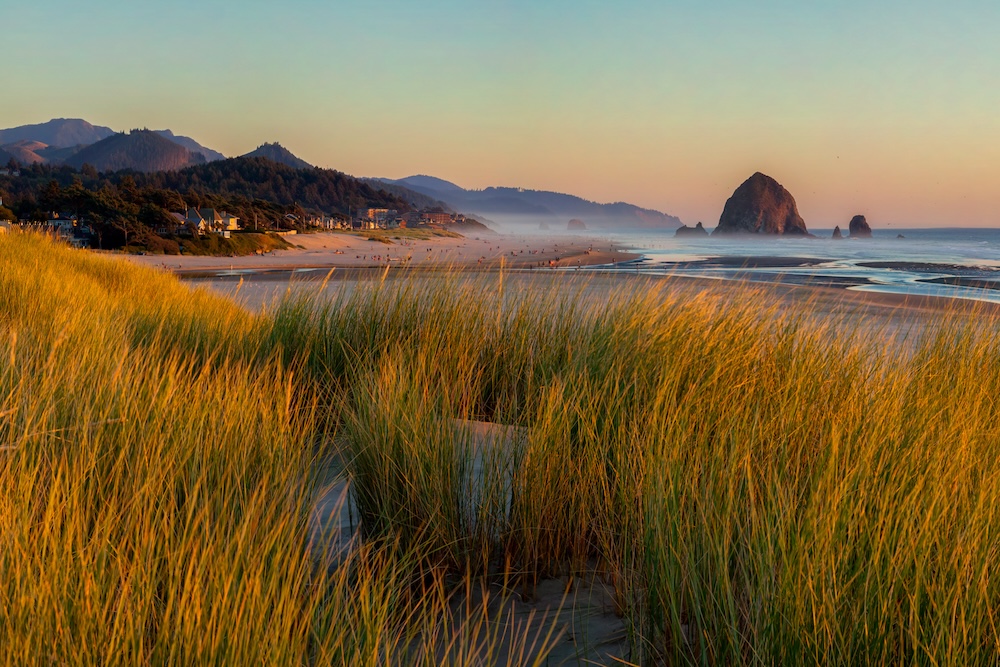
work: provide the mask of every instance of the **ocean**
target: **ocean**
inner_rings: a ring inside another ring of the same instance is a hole
[[[619,234],[613,238],[618,247],[642,254],[642,259],[615,270],[639,273],[686,275],[717,279],[838,286],[853,290],[1000,302],[1000,229],[966,228],[874,230],[871,239],[831,239],[832,230],[811,230],[819,238],[676,237],[672,234]]]

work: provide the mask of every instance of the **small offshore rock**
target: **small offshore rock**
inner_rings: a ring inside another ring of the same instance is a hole
[[[708,236],[708,232],[704,229],[703,223],[699,221],[695,227],[690,227],[684,224],[675,231],[675,236]]]

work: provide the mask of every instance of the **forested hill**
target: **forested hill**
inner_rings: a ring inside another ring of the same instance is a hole
[[[0,174],[0,218],[45,221],[53,212],[77,217],[99,235],[104,248],[119,247],[127,241],[158,248],[155,230],[173,225],[176,221],[170,213],[182,213],[188,208],[214,208],[237,216],[248,227],[264,230],[295,228],[303,218],[313,214],[340,216],[369,208],[391,208],[402,212],[411,210],[406,201],[342,173],[323,169],[298,170],[260,158],[237,158],[192,167],[179,171],[146,174],[128,171],[101,174],[89,163],[78,171],[68,166],[37,164],[22,167],[18,176]]]
[[[114,134],[79,151],[66,160],[67,165],[79,169],[88,164],[103,172],[110,172],[128,169],[141,172],[152,172],[179,169],[192,165],[205,162],[204,156],[199,153],[195,153],[167,138],[149,130],[134,130],[129,133]]]
[[[254,158],[258,157],[263,158],[298,169],[310,169],[315,168],[311,164],[299,158],[278,143],[266,143],[251,152],[241,157]]]
[[[249,198],[265,200],[283,206],[295,206],[308,210],[330,214],[347,214],[363,208],[386,208],[406,211],[412,208],[405,199],[338,171],[317,168],[298,169],[263,158],[255,157],[242,157],[213,162],[176,171],[144,174],[130,174],[137,186],[169,190],[182,194],[190,192],[233,198]],[[119,180],[125,174],[119,174],[112,177]]]

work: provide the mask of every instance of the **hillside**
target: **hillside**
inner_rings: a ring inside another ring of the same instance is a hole
[[[43,142],[32,140],[22,140],[0,147],[0,148],[22,165],[43,164],[60,165],[87,146],[81,145],[66,147],[49,146]]]
[[[281,206],[297,206],[304,210],[332,214],[342,214],[368,207],[394,209],[404,211],[412,208],[405,199],[340,172],[323,169],[298,169],[260,157],[240,157],[204,164],[172,172],[137,175],[135,181],[138,186],[172,190],[181,193],[196,191],[223,197],[249,197],[274,203]]]
[[[426,189],[443,192],[450,192],[457,193],[464,192],[464,189],[456,184],[443,179],[427,175],[416,175],[397,180],[397,183],[409,188],[417,188]]]
[[[47,164],[61,164],[86,147],[85,145],[75,145],[77,146],[63,147],[49,146],[43,149],[36,151],[37,155],[44,159]]]
[[[456,212],[444,202],[438,199],[401,185],[384,181],[379,179],[365,178],[361,178],[362,181],[377,189],[383,190],[406,201],[413,209],[426,209],[430,210],[439,209],[444,212]]]
[[[45,123],[21,126],[13,128],[0,130],[0,145],[6,145],[25,140],[39,142],[48,146],[65,147],[94,144],[113,135],[114,131],[107,127],[93,125],[83,119],[54,119]]]
[[[311,164],[299,158],[278,143],[264,143],[255,150],[243,156],[245,158],[264,158],[277,163],[285,165],[294,169],[310,169],[315,168]]]
[[[530,224],[535,229],[540,222],[553,224],[553,228],[563,228],[570,218],[582,219],[589,229],[674,229],[682,224],[677,217],[623,202],[604,204],[589,201],[577,196],[553,192],[504,187],[491,187],[481,190],[466,190],[453,183],[430,176],[412,176],[399,180],[377,179],[388,184],[402,186],[443,202],[450,208],[466,213],[487,216],[501,224],[508,225]]]
[[[40,142],[28,140],[22,140],[0,147],[7,154],[11,156],[22,165],[26,165],[45,162],[45,158],[38,154],[38,151],[46,149],[47,145]]]
[[[81,150],[66,160],[66,164],[79,169],[85,164],[93,165],[98,171],[107,172],[130,170],[142,172],[171,171],[206,162],[205,158],[151,131],[145,130],[134,130],[128,134],[115,134]]]
[[[226,159],[226,156],[219,152],[202,145],[190,137],[185,136],[175,135],[170,129],[164,130],[156,130],[153,132],[187,149],[192,152],[203,156],[206,162],[209,162]]]

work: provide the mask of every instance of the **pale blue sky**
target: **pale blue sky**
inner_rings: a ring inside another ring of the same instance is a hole
[[[994,183],[1000,176],[1000,7],[996,3],[890,2],[640,2],[364,2],[178,0],[171,2],[0,0],[5,52],[14,54],[0,74],[0,128],[72,116],[120,129],[141,126],[173,129],[232,156],[278,139],[310,162],[360,175],[430,173],[472,188],[495,184],[564,190],[602,201],[624,199],[713,224],[730,192],[754,170],[765,170],[791,189],[811,226],[833,226],[860,211],[877,221],[905,224],[1000,224]]]

